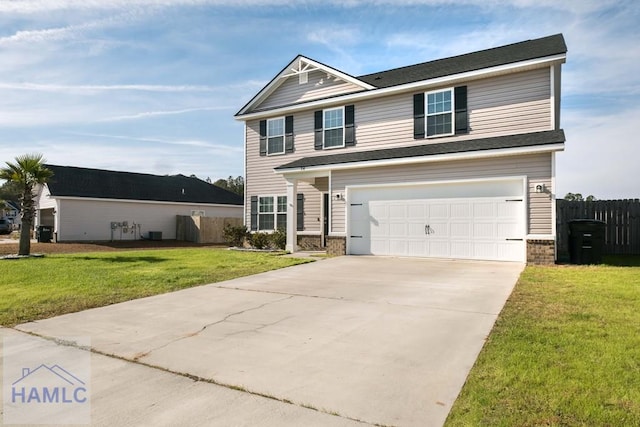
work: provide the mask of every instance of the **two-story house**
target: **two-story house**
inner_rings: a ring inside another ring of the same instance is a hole
[[[287,250],[326,247],[329,254],[365,254],[552,263],[555,258],[555,154],[564,149],[565,136],[560,126],[561,65],[565,62],[567,48],[561,34],[356,77],[303,56],[297,56],[236,114],[236,119],[244,121],[245,155],[245,221],[252,231],[270,231],[281,227],[287,230]]]

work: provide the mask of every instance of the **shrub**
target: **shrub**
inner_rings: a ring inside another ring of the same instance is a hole
[[[250,242],[253,247],[257,249],[263,249],[268,247],[270,242],[270,235],[266,233],[262,232],[256,232],[250,235]]]
[[[274,247],[278,249],[284,250],[286,247],[286,231],[283,229],[276,229],[271,235],[271,242]]]
[[[232,246],[238,247],[242,247],[249,233],[245,226],[234,226],[228,223],[223,229],[223,237],[226,243]]]

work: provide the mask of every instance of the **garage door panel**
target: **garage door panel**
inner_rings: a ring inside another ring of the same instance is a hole
[[[496,214],[495,206],[495,202],[491,201],[492,202],[473,202],[473,218],[495,218]]]
[[[511,195],[507,197],[483,197],[469,198],[396,200],[391,197],[396,193],[391,189],[381,189],[377,191],[370,189],[360,194],[356,192],[355,199],[368,206],[366,215],[359,215],[352,213],[350,220],[350,235],[357,230],[363,230],[364,243],[351,239],[350,253],[370,253],[378,255],[417,256],[452,258],[523,261],[525,255],[524,234],[525,219],[524,210],[524,201]],[[367,197],[380,197],[380,200],[366,200]]]
[[[497,223],[496,228],[497,232],[496,237],[505,239],[510,238],[515,238],[520,235],[521,231],[520,230],[520,224],[516,223]]]
[[[376,255],[388,255],[391,253],[389,249],[389,240],[385,238],[386,239],[381,239],[372,237],[370,240],[370,251],[364,253],[370,253]]]
[[[406,252],[407,251],[406,255],[411,256],[428,256],[428,249],[427,251],[428,243],[426,240],[422,239],[422,240],[407,240]]]
[[[452,241],[450,245],[451,249],[451,258],[459,258],[466,259],[471,258],[472,254],[472,244],[467,241]]]
[[[433,202],[432,204],[428,204],[428,212],[429,218],[434,219],[450,219],[449,206],[447,203],[437,202]]]
[[[451,257],[450,244],[449,240],[429,240],[429,256],[436,257],[447,258]]]
[[[450,224],[450,238],[465,238],[467,239],[471,237],[471,224],[468,222],[453,222],[453,220]]]
[[[492,222],[477,222],[473,224],[473,239],[486,239],[491,240],[495,238],[497,233],[496,232],[496,225]]]

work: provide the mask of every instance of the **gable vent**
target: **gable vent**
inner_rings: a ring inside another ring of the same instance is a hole
[[[299,80],[299,84],[304,84],[308,83],[308,72],[304,71],[306,72],[301,72],[298,74]]]

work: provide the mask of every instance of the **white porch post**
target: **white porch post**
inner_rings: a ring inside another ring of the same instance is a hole
[[[297,234],[296,236],[297,228],[297,179],[287,179],[287,209],[286,250],[292,253],[297,252]]]

